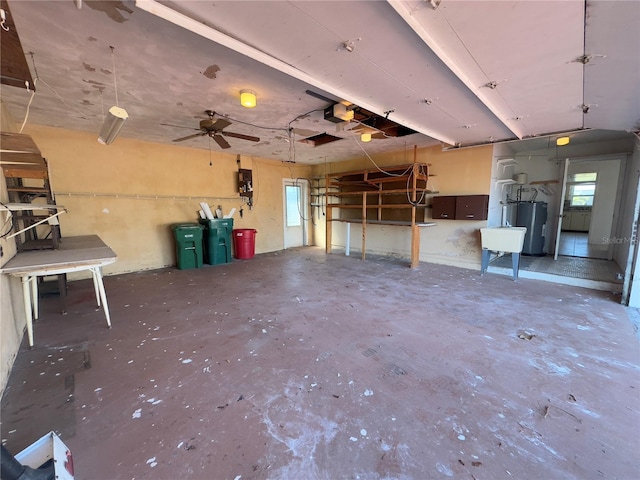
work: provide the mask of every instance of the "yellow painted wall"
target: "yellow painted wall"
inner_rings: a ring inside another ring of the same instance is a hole
[[[96,134],[32,125],[28,125],[22,133],[31,135],[49,164],[52,188],[58,204],[66,207],[69,211],[60,217],[62,237],[97,234],[118,254],[118,262],[103,268],[106,275],[176,265],[174,236],[169,226],[176,223],[198,222],[199,201],[206,201],[214,210],[219,204],[226,214],[235,206],[234,228],[256,228],[256,254],[283,249],[283,178],[307,177],[311,169],[281,162],[242,156],[238,165],[236,156],[219,152],[145,142],[120,137],[110,146],[98,144]],[[0,286],[2,317],[0,323],[2,355],[0,386],[4,389],[25,328],[20,281],[2,274]],[[254,207],[250,210],[237,193],[237,168],[253,169],[254,189]],[[5,262],[15,255],[15,241],[1,241],[4,253],[1,262]],[[2,128],[6,131],[15,131],[15,121],[3,107]],[[0,199],[7,201],[4,179],[1,179]],[[70,275],[70,280],[87,277],[86,272]],[[244,217],[240,218],[239,209],[244,209]]]
[[[251,211],[237,193],[237,156],[226,153],[144,142],[121,137],[108,146],[98,144],[95,134],[32,125],[23,132],[31,135],[50,165],[51,181],[57,203],[66,207],[69,212],[60,217],[62,236],[97,234],[118,254],[118,261],[104,268],[106,275],[176,265],[172,224],[198,221],[199,202],[206,201],[214,210],[219,204],[225,214],[235,207],[234,228],[254,228],[259,232],[256,236],[256,254],[283,249],[283,218],[282,179],[291,175],[306,176],[309,169],[252,157],[241,157],[241,168],[253,169],[254,187],[254,207]],[[245,211],[242,219],[238,213],[241,207]]]
[[[491,178],[492,146],[487,146],[446,151],[437,146],[428,148],[416,149],[416,162],[429,164],[430,179],[428,184],[430,189],[441,195],[456,195],[489,194]],[[420,253],[420,261],[451,265],[474,269],[479,268],[481,252],[479,232],[479,228],[486,226],[486,221],[436,220],[437,226],[421,229]],[[367,225],[366,253],[392,255],[402,258],[410,258],[410,228],[399,227]],[[314,167],[313,175],[322,176],[327,172],[331,173],[354,170],[372,169],[376,167],[370,159],[364,157],[352,161],[336,163]],[[413,163],[414,153],[413,147],[401,152],[372,156],[374,162],[380,167]],[[346,247],[346,227],[344,223],[334,222],[332,245],[337,251]],[[361,251],[361,226],[353,224],[351,228],[351,249],[357,252]],[[324,245],[324,221],[315,229],[319,244]],[[431,210],[425,209],[424,221],[431,221]]]

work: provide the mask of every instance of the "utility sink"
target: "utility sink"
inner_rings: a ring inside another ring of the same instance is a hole
[[[527,230],[527,227],[487,227],[481,229],[482,258],[481,263],[481,275],[487,270],[490,261],[491,251],[511,253],[512,258],[513,276],[514,281],[518,279],[520,254],[523,248],[525,235]]]
[[[481,229],[481,239],[482,249],[491,251],[515,253],[520,253],[523,248],[524,240],[527,229],[526,227],[487,227]]]

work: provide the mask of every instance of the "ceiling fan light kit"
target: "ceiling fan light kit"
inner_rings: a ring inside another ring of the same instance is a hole
[[[129,118],[126,110],[117,106],[113,106],[109,110],[106,116],[98,138],[98,142],[105,145],[110,145],[115,140],[127,119]]]
[[[257,97],[255,92],[251,90],[240,90],[240,102],[242,106],[248,108],[252,108],[256,107],[257,103]]]
[[[110,45],[112,59],[115,97],[116,101],[116,105],[111,107],[105,117],[98,139],[99,144],[109,145],[116,139],[125,122],[129,117],[125,109],[119,107],[118,98],[118,94],[115,63],[114,47]]]

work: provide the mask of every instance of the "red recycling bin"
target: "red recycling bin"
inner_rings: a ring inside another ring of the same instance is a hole
[[[258,231],[254,229],[235,229],[232,231],[233,237],[233,242],[235,255],[233,256],[237,259],[249,259],[254,257],[255,253],[255,235]]]

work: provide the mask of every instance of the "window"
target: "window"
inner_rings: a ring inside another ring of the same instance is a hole
[[[570,207],[589,207],[593,206],[596,185],[597,173],[595,172],[588,173],[578,173],[569,175],[567,186],[567,192]]]
[[[294,185],[285,185],[286,205],[286,227],[295,227],[301,225],[300,204],[300,186]]]

